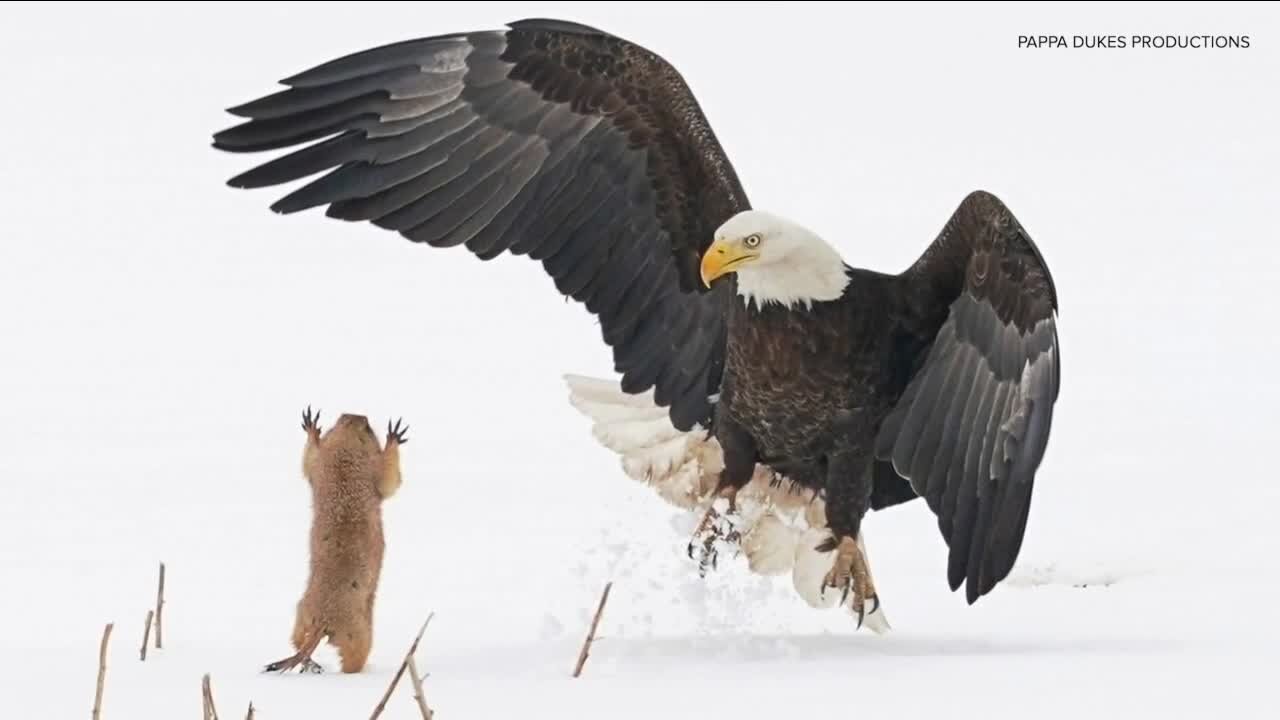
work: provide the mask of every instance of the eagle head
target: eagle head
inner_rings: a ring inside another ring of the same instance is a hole
[[[834,300],[840,298],[848,282],[847,267],[838,252],[815,233],[795,223],[764,211],[748,210],[736,214],[717,229],[714,240],[703,254],[700,271],[702,280],[708,287],[715,279],[731,273],[738,275],[737,292],[748,302],[753,299],[761,306],[773,302],[788,306]]]

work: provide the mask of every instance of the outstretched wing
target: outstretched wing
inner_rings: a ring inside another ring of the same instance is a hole
[[[877,443],[877,458],[891,463],[937,515],[939,527],[949,546],[948,581],[953,591],[964,583],[970,605],[1007,576],[1021,550],[1036,472],[1044,456],[1059,388],[1059,346],[1056,326],[1057,296],[1049,270],[1031,239],[1000,199],[980,191],[965,198],[933,245],[907,273],[909,284],[923,297],[929,297],[945,319],[899,403],[883,425]]]
[[[706,292],[698,283],[698,261],[718,225],[749,204],[742,187],[687,85],[666,61],[643,48],[593,28],[551,20],[525,20],[497,30],[434,36],[375,48],[333,60],[282,81],[287,89],[228,110],[249,120],[215,135],[214,147],[233,152],[267,151],[318,141],[232,178],[232,187],[253,188],[276,185],[329,171],[274,203],[273,210],[285,214],[327,204],[327,216],[350,221],[365,221],[434,247],[462,246],[486,261],[506,252],[539,260],[557,288],[598,317],[625,389],[635,394],[651,389],[681,430],[709,420],[723,362],[725,282]]]

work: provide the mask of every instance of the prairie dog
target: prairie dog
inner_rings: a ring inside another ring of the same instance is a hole
[[[310,656],[324,638],[339,651],[343,673],[358,673],[364,668],[372,645],[373,608],[385,550],[381,504],[397,492],[402,481],[399,463],[399,446],[407,443],[406,427],[388,422],[385,447],[381,447],[365,415],[343,414],[329,430],[321,435],[318,412],[313,416],[308,406],[301,423],[307,437],[302,462],[303,474],[311,487],[313,516],[310,534],[310,570],[305,592],[297,605],[292,640],[296,655],[268,664],[265,671],[287,671],[299,665],[306,671],[321,672]]]

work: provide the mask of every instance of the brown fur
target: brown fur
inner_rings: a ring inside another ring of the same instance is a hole
[[[308,435],[303,457],[303,473],[312,488],[313,518],[310,535],[310,570],[306,588],[297,608],[292,640],[297,655],[268,666],[267,670],[287,670],[301,663],[312,669],[316,667],[309,657],[324,636],[339,651],[343,673],[358,673],[364,668],[372,645],[373,609],[385,551],[381,504],[400,488],[399,445],[405,443],[404,430],[389,427],[384,449],[380,445],[365,416],[345,414],[322,437],[316,419],[306,412],[303,425]]]

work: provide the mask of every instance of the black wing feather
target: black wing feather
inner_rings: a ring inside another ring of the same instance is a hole
[[[923,457],[938,458],[937,462],[921,459],[926,463],[915,476],[921,478],[921,486],[928,505],[936,513],[941,511],[944,493],[947,486],[947,473],[953,464],[946,459],[953,458],[963,420],[979,385],[977,381],[981,360],[974,353],[966,352],[958,359],[957,366],[960,370],[953,391],[959,394],[940,415],[938,444],[932,452]]]
[[[921,366],[882,427],[875,446],[878,460],[889,462],[937,514],[939,530],[949,546],[948,583],[954,591],[964,584],[969,604],[991,591],[1011,570],[1023,543],[1036,473],[1045,454],[1059,383],[1059,351],[1056,324],[1057,296],[1049,270],[1030,237],[1000,200],[985,192],[975,192],[962,202],[937,240],[905,275],[923,316],[938,316],[941,324]]]
[[[319,175],[271,206],[283,214],[327,205],[326,216],[351,221],[366,221],[420,243],[442,247],[462,245],[486,261],[507,252],[540,261],[556,288],[595,313],[628,392],[653,390],[680,429],[711,423],[711,402],[723,365],[726,309],[732,280],[719,281],[709,292],[701,286],[695,269],[718,224],[750,206],[742,187],[688,87],[665,60],[639,46],[587,26],[552,20],[523,20],[501,30],[458,33],[405,41],[345,55],[282,80],[287,88],[229,109],[247,121],[216,134],[213,146],[233,153],[293,148],[291,152],[238,175],[228,184],[245,188],[272,186]]]

